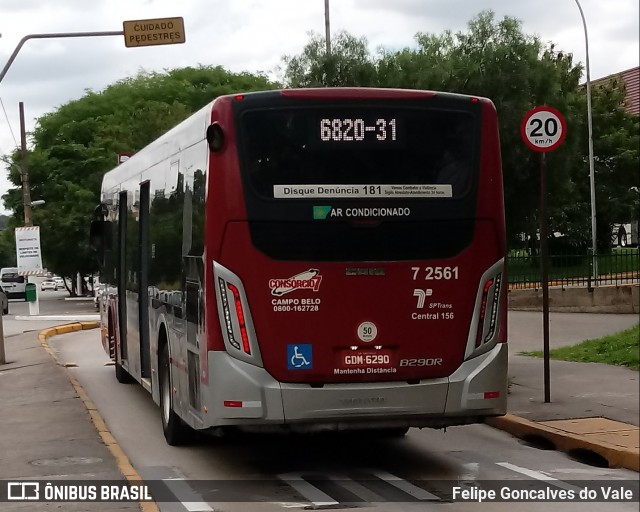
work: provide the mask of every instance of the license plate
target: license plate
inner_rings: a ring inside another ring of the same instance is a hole
[[[392,350],[388,349],[382,349],[378,350],[340,350],[338,363],[340,368],[383,368],[395,366],[395,364]]]

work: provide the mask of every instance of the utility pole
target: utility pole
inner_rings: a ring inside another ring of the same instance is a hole
[[[28,157],[26,137],[26,129],[24,115],[24,102],[19,102],[20,125],[21,145],[21,171],[23,194],[24,222],[24,227],[32,227],[32,203],[31,199],[28,169]],[[39,299],[36,292],[36,301],[29,301],[29,315],[39,315]],[[26,278],[26,284],[29,285],[29,276],[27,273]]]
[[[330,25],[329,4],[329,0],[324,0],[325,8],[325,28],[326,48],[326,52],[327,56],[331,55],[331,50],[330,29]]]
[[[21,171],[23,196],[24,218],[24,227],[32,226],[32,214],[28,168],[28,157],[26,141],[26,132],[24,114],[24,103],[19,101],[20,128],[21,142]]]

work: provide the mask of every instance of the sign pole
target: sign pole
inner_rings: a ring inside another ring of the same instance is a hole
[[[548,232],[547,202],[545,157],[546,153],[542,152],[540,160],[540,226],[541,268],[541,273],[543,297],[543,339],[544,379],[544,403],[550,403],[550,372],[549,349],[549,297]]]
[[[554,108],[546,106],[540,106],[532,109],[525,114],[520,125],[521,136],[526,145],[534,151],[541,153],[540,166],[540,196],[539,221],[541,265],[541,276],[543,296],[542,304],[543,316],[544,403],[551,403],[550,394],[549,311],[549,270],[548,237],[547,195],[546,186],[546,152],[553,151],[563,142],[567,131],[565,119],[559,111]]]

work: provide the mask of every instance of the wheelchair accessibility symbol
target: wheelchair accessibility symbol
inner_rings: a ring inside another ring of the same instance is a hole
[[[287,368],[291,370],[307,370],[312,369],[312,344],[289,344],[287,347]]]

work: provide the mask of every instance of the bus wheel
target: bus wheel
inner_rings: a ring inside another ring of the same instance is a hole
[[[163,432],[167,443],[172,446],[178,446],[186,443],[188,437],[189,427],[182,422],[173,409],[173,399],[170,363],[168,351],[168,345],[165,343],[162,348],[160,358],[159,370],[160,390],[160,403]]]
[[[117,360],[117,356],[114,364],[115,368],[115,373],[116,379],[119,383],[124,384],[130,384],[134,382],[134,380],[128,372],[119,364]]]
[[[133,384],[135,381],[131,375],[124,369],[118,360],[118,347],[116,347],[116,338],[111,327],[111,320],[109,320],[109,354],[113,359],[113,365],[116,370],[116,380],[121,384]]]
[[[119,362],[118,350],[115,344],[115,340],[110,330],[109,335],[110,340],[109,344],[113,351],[113,356],[115,371],[116,380],[122,384],[130,384],[136,382],[133,378],[125,369]]]

